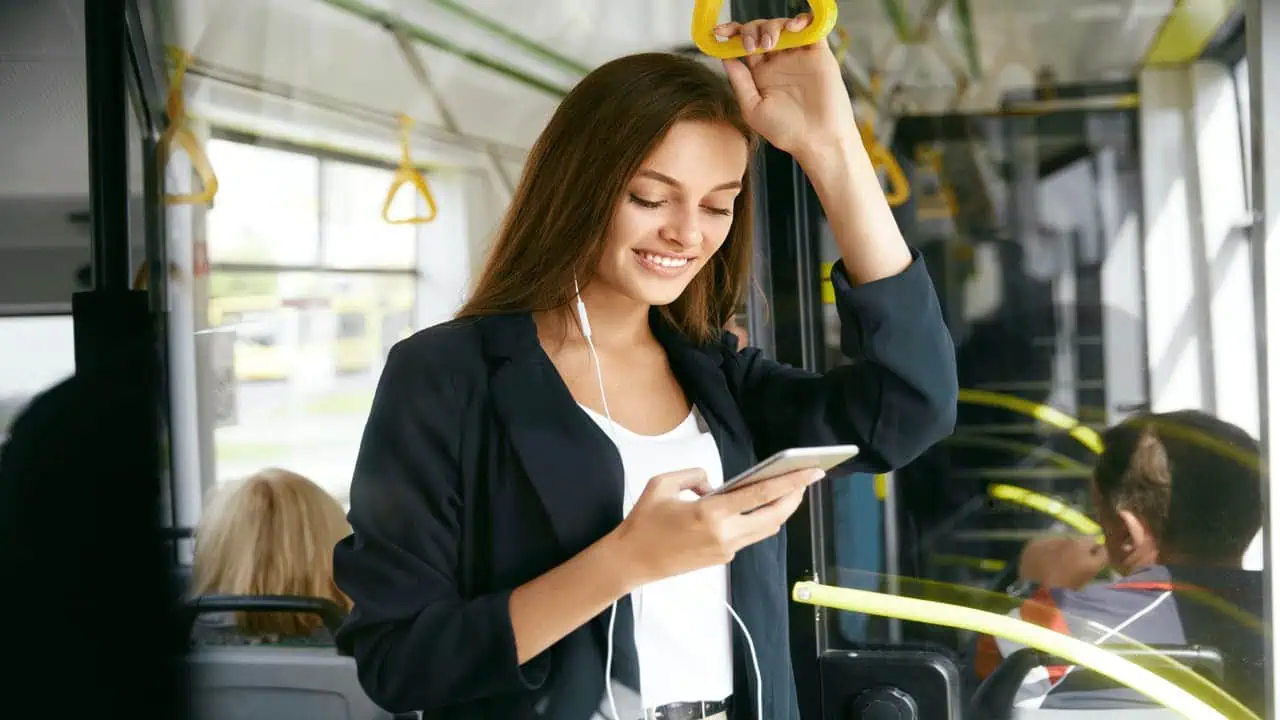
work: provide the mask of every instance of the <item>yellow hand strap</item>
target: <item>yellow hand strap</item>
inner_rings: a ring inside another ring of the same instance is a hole
[[[192,58],[190,53],[170,47],[169,53],[176,66],[171,81],[171,85],[166,104],[168,123],[158,145],[161,167],[167,166],[175,143],[187,154],[203,188],[199,192],[166,195],[165,202],[169,205],[209,205],[215,197],[218,189],[218,181],[208,157],[187,124],[184,93],[184,83],[186,70]]]
[[[392,224],[423,224],[431,222],[436,218],[438,212],[436,203],[425,176],[414,166],[410,148],[410,135],[413,125],[413,120],[405,114],[400,114],[399,118],[401,127],[400,134],[401,161],[387,194],[382,211],[382,217],[385,222]],[[394,220],[389,214],[396,194],[404,184],[412,185],[425,202],[428,214],[424,216],[413,216]]]

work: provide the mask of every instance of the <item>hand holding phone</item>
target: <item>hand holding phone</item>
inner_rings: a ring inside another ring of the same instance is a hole
[[[712,496],[736,491],[765,480],[798,470],[812,469],[827,471],[855,457],[860,449],[855,445],[841,445],[794,448],[781,451],[732,478],[707,494]]]
[[[805,488],[822,477],[821,469],[801,469],[763,479],[737,491],[710,496],[705,473],[699,469],[688,469],[653,477],[633,508],[614,533],[620,553],[619,563],[633,573],[633,580],[640,585],[709,566],[727,564],[740,549],[775,535],[801,504]],[[683,494],[690,490],[703,497],[695,501],[684,499]]]

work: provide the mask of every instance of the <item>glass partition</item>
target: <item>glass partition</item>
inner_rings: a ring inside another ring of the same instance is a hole
[[[1205,327],[1234,327],[1218,308],[1228,284],[1249,283],[1248,273],[1234,274],[1234,238],[1216,241],[1212,226],[1179,230],[1170,219],[1180,188],[1146,182],[1137,111],[1123,107],[1132,91],[1107,96],[1112,108],[898,118],[890,146],[911,184],[910,198],[895,209],[902,231],[927,263],[954,339],[961,391],[956,432],[904,468],[884,476],[831,477],[821,489],[822,534],[813,537],[824,583],[941,603],[995,612],[1105,646],[1212,646],[1222,654],[1226,674],[1215,679],[1229,695],[1259,713],[1263,696],[1264,588],[1258,562],[1245,552],[1262,528],[1256,401],[1230,392],[1247,378],[1231,378],[1235,336],[1208,341]],[[970,693],[1021,646],[1014,642],[938,623],[832,611],[818,649],[925,648],[952,659]],[[1142,700],[1092,676],[1086,681],[1052,666],[1029,673],[1016,694],[1020,707],[1122,707]],[[838,318],[828,289],[822,308],[829,367],[840,362]],[[823,272],[839,257],[833,236],[819,219]],[[1203,198],[1220,207],[1244,186],[1217,184]],[[1200,261],[1201,241],[1217,248],[1217,263]],[[1224,179],[1242,183],[1238,170]]]

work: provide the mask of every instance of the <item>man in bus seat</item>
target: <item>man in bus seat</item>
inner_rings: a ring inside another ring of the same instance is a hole
[[[1206,645],[1221,651],[1225,667],[1223,689],[1258,712],[1262,712],[1265,676],[1261,623],[1263,596],[1261,573],[1241,569],[1242,556],[1262,524],[1262,480],[1258,443],[1242,429],[1196,410],[1134,416],[1106,431],[1090,485],[1105,538],[1103,545],[1091,538],[1053,537],[1030,541],[1022,553],[1018,571],[1032,594],[1012,615],[1095,644],[1124,644],[1128,639],[1148,645]],[[1087,709],[1150,703],[1129,689],[1099,683],[1097,676],[1062,666],[1036,669],[1026,678],[1016,701],[1020,707]],[[1020,646],[985,634],[978,639],[972,668],[983,679]],[[1109,564],[1114,580],[1092,582]]]

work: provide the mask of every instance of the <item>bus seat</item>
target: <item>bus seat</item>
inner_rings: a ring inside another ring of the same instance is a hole
[[[339,655],[336,648],[269,645],[195,645],[186,655],[192,704],[196,720],[399,720],[403,717],[418,717],[417,713],[396,716],[376,706],[360,686],[353,657]],[[298,612],[317,614],[330,632],[336,632],[346,613],[330,600],[312,597],[208,595],[186,600],[183,631],[189,637],[197,615],[214,612]]]
[[[192,650],[187,657],[193,716],[196,720],[389,720],[396,717],[373,704],[360,686],[353,658],[340,656],[331,648],[286,648],[263,646],[210,646]]]
[[[1085,720],[1106,713],[1145,718],[1148,711],[1156,713],[1152,718],[1181,717],[1161,707],[1135,707],[1123,701],[1123,708],[1090,706],[1077,708],[1020,708],[1015,706],[1016,697],[1024,679],[1035,667],[1070,664],[1060,658],[1033,648],[1021,648],[1003,660],[993,673],[984,680],[970,699],[968,716],[994,720]],[[1157,645],[1140,648],[1102,645],[1107,651],[1163,675],[1162,662],[1171,659],[1200,674],[1210,681],[1220,685],[1225,674],[1222,653],[1215,648],[1204,646],[1167,646]],[[1071,678],[1062,682],[1085,680],[1073,695],[1077,702],[1089,699],[1089,691],[1118,687],[1114,682],[1083,667],[1077,667]],[[1058,689],[1066,689],[1060,683]],[[1059,713],[1054,715],[1038,713]]]

